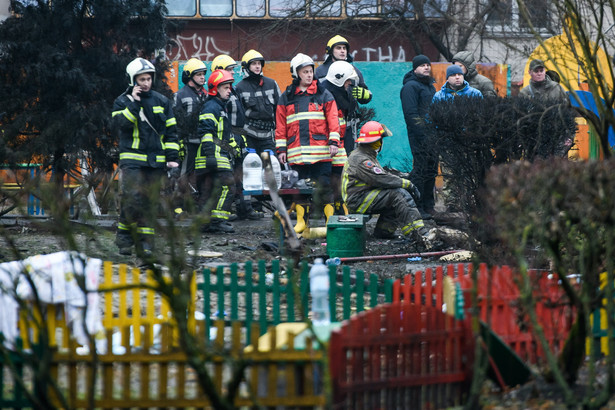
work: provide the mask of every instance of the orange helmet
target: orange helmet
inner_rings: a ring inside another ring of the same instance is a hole
[[[208,94],[212,96],[217,95],[218,91],[217,89],[220,85],[228,83],[233,84],[234,80],[233,76],[229,71],[219,69],[212,72],[208,80]]]
[[[367,144],[375,142],[379,140],[384,137],[391,136],[393,135],[388,128],[384,125],[378,122],[374,121],[369,121],[361,127],[359,136],[356,140],[356,143],[361,144]]]

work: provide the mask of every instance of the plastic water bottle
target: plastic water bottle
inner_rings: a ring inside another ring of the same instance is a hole
[[[248,153],[244,159],[243,164],[243,188],[247,191],[255,191],[263,189],[262,178],[262,161],[255,149],[247,148]]]
[[[314,326],[324,326],[330,324],[329,295],[329,289],[330,285],[329,280],[329,270],[323,263],[323,259],[317,258],[309,273],[310,279],[310,290],[312,298],[312,322]]]
[[[333,257],[335,258],[330,258],[325,261],[326,265],[333,265],[337,266],[341,264],[341,259],[338,257]]]
[[[269,153],[271,163],[277,186],[277,189],[280,189],[282,182],[281,170],[281,166],[275,154],[272,150],[264,150]],[[267,185],[264,173],[264,168],[263,170],[262,177],[263,189],[269,189]]]

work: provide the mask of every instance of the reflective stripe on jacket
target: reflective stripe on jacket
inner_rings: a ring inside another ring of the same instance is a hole
[[[176,128],[176,121],[170,100],[156,91],[151,91],[141,97],[141,101],[136,101],[131,97],[132,88],[129,89],[115,100],[112,111],[112,121],[119,138],[119,165],[159,168],[166,168],[166,161],[179,161],[179,146]]]
[[[340,130],[337,106],[331,93],[319,85],[315,79],[305,92],[294,85],[289,86],[285,93],[280,98],[276,113],[276,149],[278,153],[287,153],[287,161],[291,164],[308,164],[331,161],[329,150],[329,145],[340,146]]]
[[[344,167],[342,177],[342,196],[349,209],[361,213],[365,211],[380,192],[385,189],[401,188],[406,189],[411,186],[410,181],[386,172],[380,165],[377,159],[377,153],[374,149],[367,145],[359,145],[350,155],[346,164]]]
[[[227,115],[226,104],[217,97],[210,97],[207,100],[199,117],[199,124],[198,131],[201,136],[201,143],[195,161],[195,169],[197,173],[204,170],[231,170],[231,164],[230,162],[231,154],[229,150],[231,146],[231,125]]]

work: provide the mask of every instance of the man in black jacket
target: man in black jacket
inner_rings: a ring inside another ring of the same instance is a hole
[[[155,69],[152,63],[142,58],[137,58],[126,66],[130,87],[114,101],[112,112],[112,121],[119,138],[120,195],[120,213],[116,238],[116,243],[121,255],[130,255],[135,245],[138,256],[151,257],[154,244],[154,228],[152,222],[157,215],[155,199],[159,194],[159,190],[167,168],[177,168],[179,164],[179,145],[176,130],[176,122],[171,101],[160,93],[152,90],[152,85],[154,81]]]
[[[431,61],[424,55],[417,55],[412,62],[412,69],[404,77],[400,96],[410,144],[413,160],[411,179],[420,192],[420,199],[416,203],[423,219],[431,219],[435,203],[434,194],[435,182],[438,166],[438,157],[433,148],[428,144],[425,121],[431,102],[436,91],[433,84],[435,80],[431,77]]]

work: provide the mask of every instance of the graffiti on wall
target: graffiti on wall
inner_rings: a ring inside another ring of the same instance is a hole
[[[171,41],[171,45],[167,50],[167,57],[172,61],[180,61],[187,60],[190,58],[197,58],[203,61],[210,61],[216,56],[222,54],[229,54],[229,51],[219,48],[216,44],[215,38],[211,36],[201,36],[194,32],[191,36],[177,35]]]
[[[168,58],[173,61],[184,61],[193,57],[201,59],[203,61],[210,61],[216,56],[220,54],[230,54],[233,52],[223,45],[228,44],[231,39],[222,32],[218,36],[206,34],[202,32],[193,31],[180,33],[171,39],[171,45],[167,48],[166,53]],[[381,62],[406,62],[406,47],[398,42],[396,44],[378,44],[368,47],[353,50],[352,54],[355,61]],[[285,52],[284,47],[279,47],[274,50],[259,50],[271,56],[271,60],[278,60]],[[315,56],[320,53],[310,53],[310,49],[305,51],[306,52]],[[289,43],[289,47],[294,46]]]

